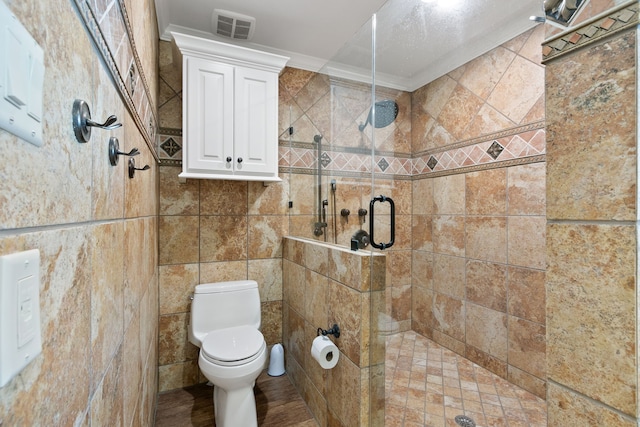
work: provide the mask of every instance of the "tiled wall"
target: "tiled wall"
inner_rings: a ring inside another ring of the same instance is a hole
[[[345,426],[383,425],[384,421],[384,337],[379,329],[384,312],[385,261],[383,253],[371,256],[369,252],[351,250],[313,241],[294,238],[285,238],[283,258],[283,326],[286,363],[289,376],[301,394],[320,426],[334,425]],[[333,369],[325,370],[312,358],[310,350],[318,328],[327,329],[335,323],[340,326],[340,338],[330,337],[340,351],[338,363]]]
[[[157,168],[153,155],[113,84],[86,32],[71,1],[63,0],[10,2],[11,9],[44,50],[45,65],[43,147],[35,147],[0,129],[1,168],[0,255],[31,249],[40,249],[40,303],[43,352],[15,378],[0,390],[0,423],[7,425],[152,425],[157,386],[157,309],[158,287],[157,264]],[[129,11],[132,25],[145,27],[146,37],[136,40],[146,77],[151,81],[156,81],[157,34],[154,26],[143,24],[156,21],[153,2],[144,0]],[[83,144],[76,142],[71,124],[71,109],[75,98],[86,99],[96,120],[116,114],[124,126],[114,131],[93,130],[90,142]],[[110,136],[118,136],[122,150],[139,149],[138,164],[149,164],[151,169],[128,179],[125,160],[114,167],[108,163],[107,142]]]
[[[637,219],[637,142],[638,120],[637,44],[638,2],[633,1],[612,10],[607,15],[545,44],[544,50],[549,56],[546,66],[546,94],[548,131],[547,200],[547,335],[548,339],[547,372],[549,382],[548,399],[549,425],[579,425],[636,426],[638,417],[638,386]]]
[[[198,348],[188,342],[187,333],[190,306],[189,297],[196,284],[229,280],[252,279],[258,281],[262,307],[262,331],[269,346],[282,341],[282,239],[287,233],[286,200],[283,196],[287,181],[264,186],[261,182],[202,180],[189,180],[183,185],[177,180],[182,168],[163,166],[160,170],[159,269],[160,283],[159,370],[160,392],[201,382],[198,369]]]
[[[545,397],[545,199],[544,70],[540,63],[543,26],[538,26],[416,91],[413,95],[413,135],[414,161],[425,160],[413,182],[412,325],[413,329],[541,397]]]

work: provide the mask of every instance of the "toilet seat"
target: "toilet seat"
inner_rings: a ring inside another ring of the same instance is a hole
[[[249,326],[234,327],[216,330],[209,332],[203,340],[201,348],[201,353],[206,360],[217,365],[226,366],[236,366],[246,364],[254,360],[260,356],[266,344],[262,333],[253,327]]]

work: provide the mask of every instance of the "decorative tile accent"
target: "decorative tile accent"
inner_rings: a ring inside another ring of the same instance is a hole
[[[177,152],[181,150],[181,146],[171,137],[168,138],[168,139],[164,141],[161,145],[161,147],[170,157],[174,157]]]
[[[326,168],[332,161],[331,157],[326,153],[328,152],[323,152],[320,159],[321,163],[324,168]]]
[[[550,60],[597,41],[616,33],[638,25],[639,21],[638,15],[640,6],[637,2],[629,2],[611,10],[607,16],[596,19],[587,21],[571,31],[565,32],[546,42],[543,46],[543,64]]]
[[[434,156],[430,156],[430,157],[427,163],[427,166],[432,170],[435,168],[438,163],[438,161]]]
[[[383,158],[377,163],[380,169],[384,172],[389,167],[389,163],[387,162],[385,158]]]
[[[487,152],[494,160],[497,159],[504,149],[497,141],[494,141],[491,145],[487,151]]]
[[[116,0],[95,2],[90,0],[73,0],[88,32],[91,36],[97,49],[101,56],[138,128],[154,157],[159,161],[156,144],[157,132],[157,121],[155,108],[151,104],[150,90],[141,66],[141,61],[135,48],[132,36],[132,28],[126,11],[125,0]]]

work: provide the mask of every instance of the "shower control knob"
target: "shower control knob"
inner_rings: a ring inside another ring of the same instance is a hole
[[[359,217],[363,217],[367,215],[367,210],[363,208],[360,208],[358,211],[358,215]]]
[[[226,160],[227,162],[231,162],[232,160],[232,158],[231,157],[227,157]]]
[[[242,163],[243,160],[242,157],[239,157],[237,160],[238,163]]]

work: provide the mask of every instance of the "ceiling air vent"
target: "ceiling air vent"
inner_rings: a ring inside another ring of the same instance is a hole
[[[256,18],[225,10],[215,9],[212,18],[212,22],[215,34],[221,36],[239,40],[250,40],[253,35],[255,27],[255,19]]]

